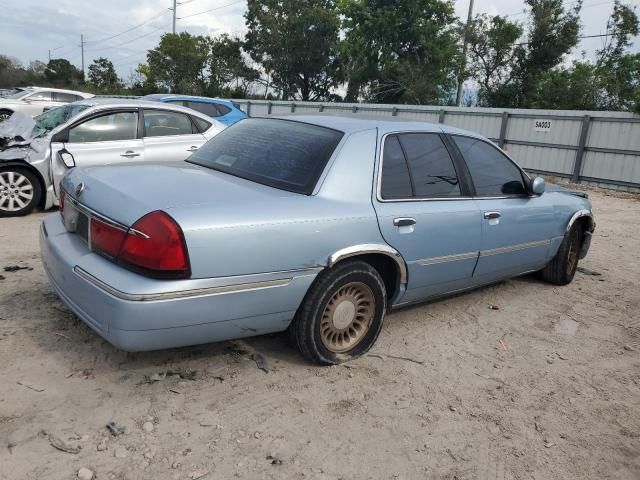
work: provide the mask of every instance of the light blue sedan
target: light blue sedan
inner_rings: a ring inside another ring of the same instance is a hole
[[[245,120],[221,132],[185,161],[175,163],[74,168],[63,178],[61,212],[46,216],[41,229],[41,258],[54,288],[69,307],[97,333],[122,350],[135,351],[185,346],[289,330],[294,342],[310,361],[333,365],[357,357],[373,347],[388,310],[536,271],[546,281],[563,286],[573,280],[578,261],[586,255],[595,225],[587,194],[556,188],[546,190],[543,178],[531,178],[494,144],[475,133],[427,123],[319,115]]]
[[[246,114],[236,102],[224,99],[176,94],[151,94],[142,98],[148,100],[161,101],[159,102],[178,104],[190,108],[206,115],[228,126],[247,118]]]

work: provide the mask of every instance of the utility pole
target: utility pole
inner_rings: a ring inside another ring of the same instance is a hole
[[[49,49],[48,52],[48,61],[51,62],[51,49]]]
[[[81,63],[82,67],[83,81],[84,81],[85,68],[84,55],[84,45],[85,43],[83,39],[83,34],[81,34],[81,45],[80,43],[81,49]]]
[[[175,34],[176,32],[176,26],[177,4],[177,0],[173,0],[173,24],[172,33]]]
[[[467,22],[465,27],[463,44],[462,57],[460,69],[458,75],[458,81],[456,97],[456,106],[460,106],[461,102],[463,84],[464,80],[464,75],[466,68],[466,61],[467,47],[468,39],[472,21],[472,16],[474,0],[470,0],[468,14]]]

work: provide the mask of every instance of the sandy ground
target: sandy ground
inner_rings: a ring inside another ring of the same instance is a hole
[[[50,289],[38,257],[37,233],[42,214],[0,221],[0,266],[22,265],[32,269],[0,273],[0,433],[0,479],[73,479],[82,466],[93,471],[97,479],[283,479],[640,479],[640,199],[634,196],[612,196],[591,192],[598,226],[590,254],[580,265],[601,275],[578,273],[572,285],[558,288],[527,277],[389,315],[383,332],[371,354],[346,366],[323,368],[307,365],[282,335],[143,354],[127,354],[109,346],[71,314]],[[114,437],[105,426],[110,421],[127,431]]]

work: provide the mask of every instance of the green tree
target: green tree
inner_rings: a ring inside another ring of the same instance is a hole
[[[0,88],[11,88],[17,86],[22,85],[26,78],[27,74],[19,61],[15,58],[4,55],[0,55]]]
[[[147,60],[150,75],[159,85],[168,88],[173,93],[202,94],[207,86],[206,73],[206,68],[209,55],[209,43],[206,37],[200,36],[194,36],[185,32],[177,34],[163,34],[157,47],[148,51]]]
[[[256,81],[259,77],[259,72],[249,66],[243,53],[243,40],[239,38],[234,38],[224,34],[210,39],[210,46],[211,50],[208,63],[210,75],[210,82],[208,93],[212,95],[223,95],[232,89],[241,96],[246,96],[251,83]]]
[[[248,7],[245,17],[248,30],[245,47],[250,56],[261,65],[272,81],[273,87],[280,91],[283,99],[319,100],[329,98],[332,90],[341,81],[341,72],[337,48],[338,41],[339,21],[333,0],[248,0]]]
[[[114,93],[118,91],[122,88],[122,82],[118,77],[112,62],[104,57],[99,58],[94,60],[92,64],[88,68],[88,78],[90,83],[101,92],[108,93]]]
[[[52,84],[58,87],[74,87],[79,85],[84,82],[84,74],[66,59],[62,58],[57,59],[53,59],[49,61],[44,71],[45,78]]]
[[[478,100],[479,105],[488,105],[495,99],[497,92],[502,89],[511,82],[514,71],[513,64],[516,60],[517,48],[516,43],[524,31],[518,23],[512,22],[501,16],[489,16],[484,14],[476,16],[472,23],[469,33],[469,56],[468,73],[479,83]]]
[[[574,62],[569,68],[554,68],[542,74],[529,96],[531,107],[543,109],[598,110],[600,103],[600,96],[598,72],[595,64],[583,60]]]
[[[344,41],[341,49],[348,79],[347,100],[354,101],[361,97],[372,101],[390,103],[450,103],[455,84],[459,60],[458,34],[452,2],[447,0],[406,0],[402,2],[394,2],[387,0],[340,0],[339,7],[343,20]]]

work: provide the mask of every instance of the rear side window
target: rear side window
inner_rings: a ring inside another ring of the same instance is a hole
[[[138,116],[137,112],[115,112],[90,119],[74,127],[69,130],[69,143],[75,143],[129,140],[136,139],[137,133]]]
[[[388,136],[385,141],[383,156],[381,190],[382,198],[387,199],[408,198],[412,197],[412,187],[407,164],[397,136]]]
[[[29,100],[44,101],[48,101],[52,100],[52,96],[51,92],[45,91],[38,91],[26,97]]]
[[[66,103],[74,102],[81,99],[79,96],[67,93],[55,92],[54,91],[53,96],[54,101]]]
[[[192,124],[189,116],[183,113],[159,110],[144,110],[144,137],[150,137],[169,136],[190,134],[194,133]]]
[[[225,115],[232,111],[231,110],[230,108],[226,106],[221,104],[217,104],[217,108],[220,113],[220,115]]]
[[[344,134],[332,129],[293,121],[277,119],[249,119],[238,123],[224,130],[189,157],[189,162],[259,183],[297,193],[311,194],[326,164]]]
[[[202,119],[198,117],[192,116],[192,119],[196,125],[199,132],[202,133],[206,131],[210,128],[212,124],[203,119]]]
[[[192,101],[186,101],[184,105],[204,114],[211,117],[217,117],[221,115],[216,105],[211,103],[198,102]]]
[[[522,173],[518,167],[496,148],[481,140],[473,138],[460,136],[452,136],[454,141],[466,161],[477,195],[482,196],[489,196],[511,194],[526,194]]]
[[[461,196],[460,184],[451,158],[442,140],[438,134],[411,133],[399,135],[400,141],[406,156],[414,186],[414,195],[418,197],[438,197]]]

